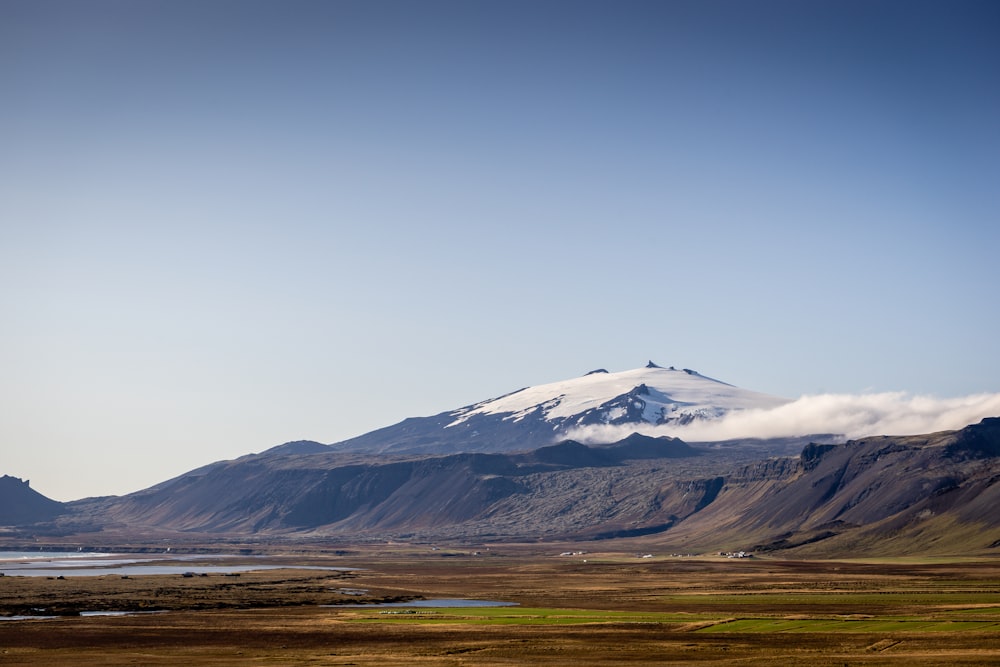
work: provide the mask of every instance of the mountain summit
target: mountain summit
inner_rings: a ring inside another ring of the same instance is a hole
[[[701,419],[717,419],[734,410],[775,407],[787,403],[787,399],[742,389],[703,375],[691,369],[664,368],[650,361],[644,368],[610,373],[602,368],[572,379],[530,387],[431,417],[414,418],[331,446],[337,450],[376,453],[502,452],[537,448],[563,439],[572,431],[582,427],[606,425],[685,424]]]
[[[458,410],[456,419],[449,427],[463,423],[475,415],[502,415],[506,419],[518,421],[535,414],[559,428],[572,425],[642,423],[657,424],[677,423],[684,424],[696,419],[714,419],[736,409],[777,407],[788,400],[738,388],[702,375],[690,369],[661,368],[650,362],[645,368],[619,372],[592,372],[575,379],[536,386]]]

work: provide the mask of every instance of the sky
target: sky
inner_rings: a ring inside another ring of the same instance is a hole
[[[655,362],[685,367],[748,389],[786,397],[886,395],[947,400],[1000,392],[1000,261],[1000,5],[989,0],[631,1],[0,0],[0,472],[31,480],[31,487],[57,500],[133,492],[200,466],[303,438],[331,444],[413,416],[433,415],[527,386],[575,377],[597,367],[621,371]]]

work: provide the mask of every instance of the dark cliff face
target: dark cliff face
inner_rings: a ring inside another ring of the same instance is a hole
[[[23,481],[14,477],[5,475],[0,478],[0,525],[13,526],[37,523],[51,520],[64,512],[64,507],[63,503],[50,499],[30,488],[28,481]]]
[[[948,446],[947,454],[953,457],[982,458],[1000,457],[1000,417],[985,418],[978,424],[967,427],[958,432],[955,442]]]
[[[800,456],[801,463],[804,470],[809,471],[814,470],[819,464],[823,456],[836,448],[836,445],[828,444],[823,444],[809,443],[803,450]]]

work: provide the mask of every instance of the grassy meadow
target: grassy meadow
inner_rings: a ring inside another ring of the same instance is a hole
[[[496,548],[484,553],[383,548],[377,553],[361,550],[334,557],[316,551],[297,560],[363,569],[338,572],[294,569],[296,558],[284,557],[287,569],[245,573],[240,577],[99,576],[56,578],[0,577],[0,615],[40,610],[56,618],[0,621],[0,665],[253,665],[547,665],[764,664],[811,665],[983,665],[1000,663],[1000,562],[978,560],[843,562],[667,557],[642,558],[626,553],[599,553],[564,557],[531,548]],[[458,598],[514,603],[496,607],[354,606],[359,603]],[[87,609],[161,611],[154,614],[114,616],[78,615]]]

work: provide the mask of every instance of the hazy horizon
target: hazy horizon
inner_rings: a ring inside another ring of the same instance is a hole
[[[923,397],[946,409],[1000,393],[1000,356],[997,352],[1000,218],[1000,8],[993,2],[819,1],[505,2],[7,0],[0,4],[0,133],[0,309],[2,473],[31,480],[32,488],[59,500],[131,492],[200,466],[302,438],[332,443],[415,416],[432,415],[527,386],[574,377],[599,367],[622,371],[653,361],[692,369],[747,389],[790,398],[904,396],[878,404],[887,416]],[[803,403],[803,409],[835,418],[828,403]]]

